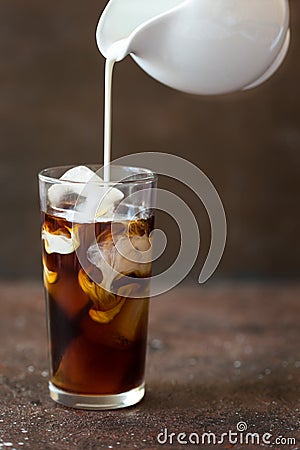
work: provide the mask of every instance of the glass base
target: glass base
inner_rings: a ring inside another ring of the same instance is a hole
[[[104,410],[117,409],[131,406],[139,402],[144,397],[145,391],[145,383],[143,383],[138,387],[126,392],[120,394],[106,395],[85,395],[72,393],[59,389],[50,382],[49,383],[50,397],[55,401],[65,406],[81,409],[92,410]]]

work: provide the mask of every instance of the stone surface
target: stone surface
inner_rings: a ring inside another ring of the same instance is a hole
[[[137,406],[119,411],[91,412],[69,409],[55,404],[48,396],[47,382],[48,370],[47,363],[43,291],[40,283],[22,282],[4,283],[0,283],[0,448],[56,450],[70,449],[91,450],[105,448],[123,449],[186,448],[197,448],[195,445],[180,445],[176,440],[179,432],[196,433],[201,437],[203,432],[213,432],[219,437],[230,430],[235,432],[238,422],[245,422],[250,433],[272,434],[272,443],[278,436],[297,439],[293,445],[273,444],[274,449],[299,448],[300,396],[299,304],[300,286],[289,284],[211,284],[205,287],[183,286],[152,300],[147,368],[147,393],[145,399]],[[175,435],[173,444],[159,445],[157,437],[165,428]],[[234,445],[236,449],[254,449],[264,447],[260,445]],[[227,440],[217,448],[234,448]],[[207,444],[198,448],[214,448]]]

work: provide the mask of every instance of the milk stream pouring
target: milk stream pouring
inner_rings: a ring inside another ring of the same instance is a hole
[[[278,68],[284,59],[288,49],[290,40],[289,21],[289,4],[287,0],[110,0],[100,18],[97,29],[96,36],[98,47],[107,60],[106,68],[105,151],[104,163],[108,164],[110,160],[111,112],[111,82],[113,63],[130,55],[143,70],[158,81],[172,88],[188,93],[206,95],[222,94],[254,87],[268,79]],[[109,178],[108,168],[104,179]]]

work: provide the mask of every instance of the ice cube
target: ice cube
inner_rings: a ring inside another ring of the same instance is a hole
[[[55,184],[50,187],[48,191],[48,197],[50,202],[52,206],[57,207],[63,202],[63,200],[73,194],[79,195],[82,189],[82,185],[78,183],[88,183],[92,178],[97,176],[92,170],[85,166],[78,166],[70,169],[65,172],[60,178],[59,180],[70,181],[70,184],[65,183],[61,184]]]
[[[115,329],[118,336],[117,343],[124,346],[127,342],[128,345],[133,342],[140,338],[144,337],[147,329],[149,301],[148,298],[141,299],[141,298],[136,299],[132,298],[126,300],[124,305],[120,313],[115,318],[113,324]]]
[[[97,282],[90,278],[88,273],[81,269],[78,275],[79,284],[83,291],[87,294],[94,305],[89,312],[91,318],[95,321],[101,323],[109,323],[121,312],[125,299],[138,297],[143,298],[148,297],[148,283],[144,279],[145,277],[147,281],[151,271],[151,261],[145,260],[145,253],[151,251],[151,242],[143,222],[139,226],[133,221],[129,223],[118,222],[114,223],[120,234],[114,234],[108,233],[99,235],[97,239],[98,243],[91,245],[86,253],[89,261],[101,271],[101,281]],[[141,235],[137,233],[144,233]]]
[[[148,277],[151,270],[151,262],[144,262],[144,255],[151,247],[150,238],[145,234],[142,236],[135,235],[130,238],[126,235],[114,236],[114,241],[112,238],[91,246],[88,250],[87,254],[89,261],[101,270],[103,279],[102,278],[101,286],[106,290],[111,292],[113,281],[121,275],[128,275],[133,273],[140,277]]]
[[[90,309],[89,313],[91,318],[95,321],[101,323],[108,323],[112,321],[115,316],[119,313],[126,299],[119,296],[120,295],[115,295],[105,290],[99,285],[90,279],[87,273],[82,269],[79,271],[78,278],[79,284],[82,289],[89,297],[93,301],[94,307]]]
[[[93,320],[99,323],[110,323],[119,312],[120,312],[123,305],[125,301],[124,297],[115,307],[109,310],[105,311],[100,310],[92,308],[90,309],[89,314],[92,320]]]
[[[105,186],[101,177],[86,166],[77,166],[66,171],[60,178],[64,183],[58,183],[50,187],[48,191],[48,198],[52,207],[58,209],[63,209],[64,203],[73,204],[75,212],[73,219],[81,222],[84,220],[92,220],[98,217],[108,216],[112,214],[115,202],[122,200],[124,194],[118,189],[110,185]],[[69,218],[71,213],[67,213]]]
[[[49,254],[54,253],[64,254],[68,254],[72,253],[79,247],[80,243],[78,233],[78,225],[71,228],[68,227],[64,228],[60,228],[54,232],[50,231],[47,225],[44,225],[42,232],[42,239],[44,242],[45,251]]]

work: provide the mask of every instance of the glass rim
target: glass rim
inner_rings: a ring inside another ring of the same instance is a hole
[[[117,185],[136,184],[143,184],[149,182],[157,181],[158,177],[156,173],[150,170],[150,169],[132,166],[126,166],[111,164],[107,167],[113,168],[126,169],[133,172],[123,179],[116,181],[104,181],[104,180],[100,182],[95,180],[88,181],[88,182],[63,179],[53,176],[47,175],[47,172],[54,171],[62,170],[66,171],[73,168],[80,166],[84,166],[90,168],[91,170],[96,169],[95,174],[97,174],[97,170],[105,168],[100,164],[89,164],[69,165],[65,165],[48,167],[42,170],[38,173],[38,177],[40,181],[46,182],[54,184],[64,184],[64,183],[76,185],[86,185],[87,183],[91,183],[97,185],[113,186]],[[127,179],[134,175],[143,175],[137,179]],[[64,174],[62,172],[61,176]]]

